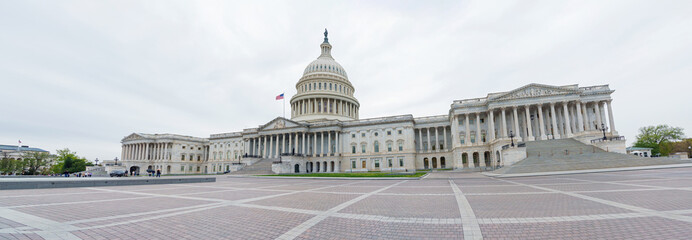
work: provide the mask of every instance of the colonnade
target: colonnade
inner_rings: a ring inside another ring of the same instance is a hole
[[[600,131],[604,126],[612,133],[616,133],[612,110],[612,100],[586,102],[578,101],[568,101],[493,108],[487,111],[454,115],[452,122],[453,140],[455,145],[468,146],[484,144],[491,142],[496,139],[507,139],[512,137],[518,141],[528,141],[552,139],[569,138],[578,133],[589,131]],[[608,122],[606,122],[606,109],[607,107]]]
[[[419,144],[418,152],[429,152],[447,150],[451,149],[449,146],[447,134],[447,128],[450,126],[437,126],[435,127],[418,128],[413,131],[417,130],[418,138],[418,146]],[[431,138],[431,133],[433,135]],[[442,133],[442,136],[439,134]]]
[[[351,102],[338,99],[324,98],[307,98],[309,99],[304,99],[293,102],[291,108],[293,117],[302,115],[311,114],[328,114],[339,115],[358,119],[358,109],[357,105]]]
[[[262,135],[257,137],[245,139],[245,150],[251,157],[272,158],[276,158],[280,155],[299,155],[319,157],[320,156],[337,156],[340,151],[340,135],[338,131],[321,131],[319,132],[299,132]]]
[[[170,160],[171,156],[170,153],[171,143],[133,143],[131,144],[123,144],[121,151],[121,159],[126,160]]]

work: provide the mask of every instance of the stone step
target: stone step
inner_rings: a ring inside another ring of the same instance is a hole
[[[643,166],[685,163],[682,161],[670,158],[644,158],[630,155],[608,152],[590,145],[588,145],[573,139],[558,139],[556,140],[548,140],[528,142],[526,144],[527,158],[515,163],[511,166],[507,166],[494,171],[494,173],[502,174],[562,171],[625,167]],[[565,154],[565,150],[569,150],[569,154]]]

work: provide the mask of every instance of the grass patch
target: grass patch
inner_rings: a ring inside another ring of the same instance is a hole
[[[366,177],[398,177],[407,178],[416,177],[420,177],[426,174],[428,172],[417,172],[414,174],[401,174],[381,172],[367,172],[363,173],[320,173],[298,174],[292,174],[270,175],[257,175],[260,176],[275,176],[298,177],[351,177],[355,178]]]

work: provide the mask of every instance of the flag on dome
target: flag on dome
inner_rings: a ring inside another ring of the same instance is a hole
[[[276,96],[276,100],[279,100],[284,99],[284,93],[279,94],[281,95]]]

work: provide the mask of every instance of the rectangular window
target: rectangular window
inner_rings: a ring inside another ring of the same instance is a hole
[[[356,146],[354,146],[356,145],[352,146],[352,153],[355,154],[356,152]]]
[[[180,169],[181,172],[184,172],[184,166],[181,166]]]
[[[361,133],[361,137],[365,137],[365,133]]]
[[[387,135],[390,136],[391,136],[391,131],[387,131]]]
[[[351,168],[356,168],[356,161],[357,160],[353,159],[351,161]]]
[[[404,158],[403,157],[399,157],[399,163],[400,167],[403,167],[404,165]]]
[[[399,151],[403,151],[403,142],[400,142],[398,147]]]
[[[470,119],[469,122],[470,126],[471,125],[475,124],[475,119]]]
[[[393,159],[392,158],[388,158],[387,160],[388,164],[388,167],[391,167],[389,168],[393,167]]]
[[[364,143],[362,146],[362,153],[365,153],[366,149],[366,145]]]
[[[474,135],[470,135],[470,139],[471,143],[475,143],[476,142],[475,135],[474,133]]]
[[[355,134],[352,134],[352,138],[356,139],[355,138]]]
[[[465,135],[460,135],[460,142],[461,144],[465,144]]]
[[[484,123],[484,118],[481,118],[480,121],[480,123]]]
[[[390,152],[392,151],[392,143],[387,143],[387,147],[389,153]]]
[[[185,160],[185,154],[181,154],[181,160]]]
[[[378,159],[376,159],[374,160],[375,168],[379,168],[380,166],[380,160]]]
[[[193,169],[192,165],[191,167],[190,165],[188,168],[189,171],[192,171]]]

